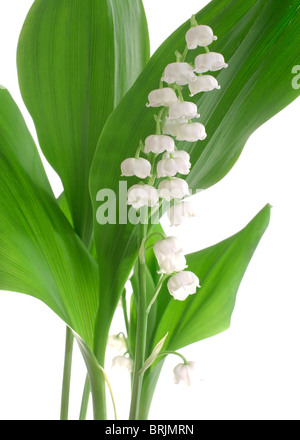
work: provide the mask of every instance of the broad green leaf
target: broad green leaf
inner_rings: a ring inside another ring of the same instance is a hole
[[[86,244],[90,244],[93,219],[88,184],[90,167],[101,131],[109,115],[144,67],[148,59],[149,47],[147,25],[141,0],[36,0],[27,16],[19,39],[17,60],[20,88],[25,103],[34,121],[42,150],[49,162],[58,173],[62,180],[76,231]],[[97,172],[101,175],[103,169],[99,168]]]
[[[293,89],[291,71],[300,54],[300,12],[298,0],[247,0],[212,0],[209,5],[196,15],[198,23],[209,24],[219,39],[210,46],[210,50],[222,53],[229,64],[229,68],[219,72],[213,72],[223,89],[189,98],[187,91],[183,97],[196,103],[201,114],[201,121],[206,127],[208,135],[207,140],[196,143],[180,142],[177,147],[187,150],[191,154],[192,170],[187,180],[192,189],[206,188],[218,182],[231,168],[238,158],[249,136],[262,124],[299,96],[299,90]],[[118,188],[120,177],[120,163],[127,157],[133,156],[140,141],[154,133],[155,127],[153,117],[157,109],[146,108],[147,96],[150,91],[157,88],[166,64],[174,61],[174,50],[183,51],[185,46],[185,34],[191,23],[186,22],[166,40],[153,56],[138,79],[108,120],[100,138],[91,172],[91,193],[95,212],[98,207],[95,195],[100,188],[110,188],[118,194]],[[101,261],[100,272],[103,316],[112,316],[114,308],[136,258],[137,238],[136,228],[129,224],[105,225],[95,224],[95,239],[99,260]],[[187,61],[192,63],[202,48],[188,52]],[[128,186],[136,183],[136,179],[128,179]]]
[[[19,292],[33,296],[44,302],[91,346],[93,341],[93,331],[96,312],[98,305],[98,283],[97,266],[61,211],[52,193],[34,142],[16,105],[7,90],[0,88],[0,159],[1,165],[0,174],[1,200],[0,219],[0,289]]]
[[[194,272],[200,279],[201,287],[195,295],[191,295],[186,301],[175,301],[169,293],[165,284],[158,298],[157,306],[158,312],[156,326],[157,330],[148,354],[168,331],[169,333],[164,346],[164,350],[176,350],[193,343],[213,336],[229,328],[239,286],[249,263],[256,248],[268,225],[270,216],[270,206],[266,205],[245,228],[235,235],[211,247],[187,256],[188,269]],[[142,393],[140,413],[141,418],[147,417],[156,384],[163,364],[163,359],[154,363],[145,374]]]
[[[188,269],[196,274],[200,280],[201,287],[195,295],[191,295],[187,300],[182,302],[173,300],[167,290],[166,283],[161,294],[171,298],[158,326],[157,332],[153,343],[157,342],[169,331],[169,336],[165,344],[165,349],[176,350],[190,344],[217,334],[229,328],[231,317],[235,304],[238,288],[252,256],[258,244],[268,225],[270,216],[270,206],[267,205],[242,231],[222,242],[207,249],[188,255],[187,259]],[[158,302],[158,307],[162,306]]]

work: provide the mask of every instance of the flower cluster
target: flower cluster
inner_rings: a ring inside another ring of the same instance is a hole
[[[190,194],[187,182],[177,175],[185,176],[189,174],[191,167],[190,156],[186,151],[178,150],[175,141],[197,142],[204,140],[207,136],[204,125],[197,121],[200,117],[196,104],[185,100],[183,96],[183,87],[188,87],[191,96],[221,88],[214,76],[205,73],[209,71],[216,71],[227,67],[223,56],[219,53],[209,51],[208,46],[217,38],[209,26],[201,25],[192,17],[192,26],[186,33],[186,48],[183,54],[176,52],[176,62],[167,65],[162,76],[159,88],[149,93],[147,107],[160,108],[159,112],[155,115],[156,127],[156,133],[149,136],[142,142],[137,150],[135,157],[124,160],[121,166],[122,176],[134,176],[146,180],[129,188],[127,203],[138,210],[144,206],[157,207],[164,200],[172,204],[168,212],[168,216],[172,225],[181,225],[184,218],[194,216],[194,211],[191,203],[182,199]],[[158,241],[154,246],[154,250],[160,269],[160,273],[170,277],[168,281],[168,288],[171,295],[178,300],[185,300],[187,296],[196,293],[196,288],[200,287],[198,277],[191,272],[184,270],[187,268],[185,256],[177,238],[169,237]],[[186,62],[187,51],[202,47],[206,51],[195,57],[194,64]],[[156,179],[160,179],[159,183],[155,187]],[[142,152],[147,158],[139,157]]]

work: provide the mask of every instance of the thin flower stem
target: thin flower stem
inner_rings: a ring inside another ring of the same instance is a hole
[[[166,275],[162,274],[159,280],[155,290],[154,295],[148,306],[146,311],[147,315],[149,314],[152,306],[155,302],[157,298],[162,287],[163,283],[167,277]]]
[[[191,27],[195,27],[198,26],[198,23],[196,19],[195,15],[192,15],[191,20],[190,18],[191,26]]]
[[[74,337],[71,330],[67,325],[66,330],[65,356],[64,363],[63,382],[62,386],[61,405],[60,420],[68,420],[69,403],[70,387],[71,375],[72,361],[73,349]]]
[[[90,392],[90,384],[89,380],[88,375],[86,377],[83,394],[82,399],[82,401],[80,411],[79,420],[86,420],[87,413],[89,400]]]
[[[167,236],[163,233],[159,232],[155,232],[151,234],[146,238],[145,242],[145,246],[152,237],[159,236],[163,239],[167,238],[165,237]]]
[[[166,351],[159,353],[158,357],[163,356],[171,355],[175,355],[181,358],[186,366],[187,364],[188,366],[188,362],[186,358],[181,354],[175,351]]]
[[[136,342],[135,358],[134,363],[132,392],[131,403],[129,418],[131,420],[136,420],[138,416],[139,405],[143,378],[139,373],[144,364],[145,358],[147,324],[146,306],[147,307],[146,278],[145,244],[145,239],[147,235],[147,225],[139,224],[139,244],[140,246],[138,260],[139,290],[138,294],[137,317]]]
[[[189,50],[187,44],[182,55],[182,62],[184,62],[188,53]]]
[[[184,98],[182,92],[182,87],[177,85],[175,85],[175,89],[178,93],[180,101],[180,102],[184,102]]]

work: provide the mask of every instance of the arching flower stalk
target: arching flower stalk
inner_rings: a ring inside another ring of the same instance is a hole
[[[211,74],[202,75],[209,71],[216,71],[227,67],[223,55],[210,51],[208,46],[217,39],[210,26],[198,25],[194,16],[191,20],[191,27],[186,34],[187,45],[183,53],[175,52],[176,60],[165,67],[158,88],[149,92],[147,107],[160,109],[154,116],[156,131],[145,139],[144,145],[140,144],[134,158],[125,159],[121,166],[122,176],[135,176],[143,180],[128,189],[128,204],[133,206],[136,210],[159,207],[163,200],[175,203],[169,210],[168,215],[172,225],[182,224],[183,219],[195,215],[191,204],[183,199],[190,194],[187,182],[182,178],[190,173],[191,166],[190,157],[187,152],[179,149],[175,141],[196,142],[204,140],[207,136],[204,125],[199,122],[200,116],[196,104],[185,100],[183,91],[186,86],[191,96],[221,88],[218,82]],[[158,240],[153,247],[161,275],[154,297],[148,306],[145,302],[146,295],[145,270],[145,245],[148,233],[147,225],[142,225],[139,240],[139,294],[138,298],[136,355],[134,365],[134,375],[130,419],[136,419],[142,380],[140,373],[143,366],[145,350],[145,333],[147,329],[147,318],[163,284],[168,278],[167,287],[174,300],[183,301],[195,293],[200,286],[198,277],[190,271],[184,271],[187,267],[183,249],[176,238],[168,237]],[[196,56],[193,64],[186,62],[187,52],[198,47],[204,48],[204,52]],[[179,380],[188,371],[185,364],[180,371],[175,370]],[[142,153],[146,157],[139,157]]]

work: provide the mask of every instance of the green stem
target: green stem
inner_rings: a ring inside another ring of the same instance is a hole
[[[129,418],[131,420],[136,420],[138,416],[139,404],[143,378],[143,374],[139,373],[144,364],[145,358],[147,324],[147,318],[146,309],[147,305],[146,288],[146,273],[145,250],[145,239],[147,235],[147,225],[139,224],[139,242],[140,246],[138,260],[139,285],[139,289],[137,311],[137,319],[136,342],[135,359],[134,363],[133,380],[131,403]]]
[[[90,392],[90,384],[89,380],[88,375],[86,377],[83,394],[82,399],[82,401],[80,411],[79,420],[86,420],[87,413],[89,400]]]
[[[116,405],[115,401],[114,396],[110,382],[106,373],[104,369],[100,366],[99,366],[102,372],[105,379],[105,381],[109,389],[109,390],[111,397],[112,402],[114,411],[114,415],[116,421],[117,419],[117,414]]]
[[[129,323],[127,311],[126,293],[126,289],[124,289],[122,294],[121,299],[122,306],[124,319],[127,336],[128,338],[129,332]]]
[[[164,275],[162,274],[158,282],[157,286],[155,290],[154,295],[148,306],[146,311],[147,315],[149,314],[152,306],[156,300],[163,284],[164,280],[166,279],[166,275]]]
[[[181,358],[186,366],[187,364],[188,366],[188,362],[186,358],[181,354],[175,351],[165,351],[160,353],[159,353],[158,357],[163,356],[172,355],[170,354],[175,355]]]
[[[60,420],[68,420],[69,403],[70,389],[71,373],[72,361],[73,349],[74,337],[71,330],[67,325],[66,330],[65,356],[64,363],[63,381],[62,388],[61,403],[61,407]]]
[[[105,362],[105,357],[106,347],[111,320],[107,321],[104,320],[103,315],[104,309],[99,307],[96,320],[95,335],[95,340],[94,353],[96,357],[99,364],[104,366]],[[101,381],[94,388],[90,381],[93,403],[94,420],[107,420],[106,401],[105,381],[103,375]]]
[[[180,101],[180,102],[184,102],[184,98],[182,92],[182,87],[177,85],[175,85],[175,89],[177,90]]]

